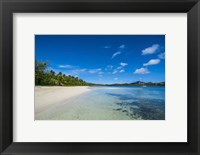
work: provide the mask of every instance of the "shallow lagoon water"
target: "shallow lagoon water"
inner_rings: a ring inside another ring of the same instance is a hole
[[[36,119],[39,120],[165,120],[165,87],[138,87],[128,86],[124,87],[110,86],[109,87],[105,86],[100,87],[89,87],[90,91],[89,92],[69,99],[59,104],[54,105],[47,109],[41,113],[37,114]]]

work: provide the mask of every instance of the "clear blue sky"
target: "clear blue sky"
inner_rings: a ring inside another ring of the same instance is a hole
[[[49,65],[49,69],[53,69],[56,73],[61,72],[64,74],[76,76],[88,82],[97,83],[103,83],[107,84],[114,83],[121,83],[139,81],[137,80],[148,82],[160,82],[165,81],[165,35],[35,35],[35,56],[37,61],[48,61]]]

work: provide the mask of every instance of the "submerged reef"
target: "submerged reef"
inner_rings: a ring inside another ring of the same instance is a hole
[[[127,113],[125,114],[133,119],[152,120],[165,120],[165,101],[162,99],[136,98],[129,95],[117,94],[108,93],[108,95],[110,95],[114,96],[118,98],[120,102],[115,103],[120,107],[112,110],[118,111],[123,113]]]

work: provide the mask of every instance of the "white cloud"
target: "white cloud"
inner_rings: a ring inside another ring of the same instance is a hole
[[[146,66],[155,65],[160,63],[160,59],[152,59],[150,60],[146,63],[143,64],[143,66]]]
[[[129,64],[127,63],[125,63],[121,62],[119,67],[118,67],[111,73],[114,74],[115,74],[119,72],[120,73],[125,72],[125,70],[123,68]]]
[[[118,80],[118,78],[114,78],[114,80]]]
[[[165,59],[165,52],[161,53],[157,56],[161,59]]]
[[[119,55],[124,52],[125,46],[126,45],[121,45],[118,47],[118,51],[114,53],[113,54],[111,58],[112,58],[112,59],[118,55]]]
[[[119,46],[120,49],[124,49],[125,47],[124,43],[123,45]]]
[[[128,65],[128,63],[125,63],[121,62],[120,65],[123,66],[123,67]]]
[[[102,69],[100,68],[96,69],[91,69],[87,71],[92,74],[100,72]]]
[[[62,68],[70,69],[75,67],[71,65],[60,65],[57,67]]]
[[[119,70],[123,68],[123,66],[119,66],[118,68],[117,66],[117,70]]]
[[[147,48],[143,50],[142,51],[142,55],[152,54],[156,52],[159,48],[160,46],[157,44],[156,44],[152,45],[152,46]]]
[[[120,55],[122,53],[120,51],[113,53],[112,58],[112,59],[118,55]]]
[[[148,69],[146,68],[139,68],[141,69],[136,69],[134,73],[135,74],[146,74],[150,73]]]
[[[115,70],[111,73],[114,74],[118,73],[118,70]]]
[[[126,71],[125,70],[123,69],[118,72],[122,73]]]
[[[101,71],[103,70],[101,68],[93,69],[81,68],[83,69],[79,68],[81,69],[75,69],[67,70],[67,71],[66,73],[65,71],[66,75],[72,75],[76,76],[74,75],[78,76],[78,74],[85,73],[95,74],[95,73],[99,75],[101,75],[105,73]]]
[[[84,68],[85,69],[78,69],[72,70],[72,73],[77,74],[83,73],[84,72],[88,70]]]

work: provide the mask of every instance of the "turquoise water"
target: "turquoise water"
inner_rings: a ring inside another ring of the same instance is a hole
[[[123,87],[119,87],[113,86],[107,87],[88,87],[92,90],[87,93],[77,96],[57,105],[50,108],[41,114],[37,116],[37,119],[46,120],[165,120],[165,87],[135,87],[131,86]]]
[[[96,92],[108,95],[109,97],[113,97],[117,99],[118,100],[114,103],[119,106],[118,107],[118,108],[112,110],[118,111],[124,113],[132,119],[159,120],[161,120],[165,119],[165,88],[163,87],[138,87],[129,86],[125,87],[114,87],[90,88],[94,90],[93,93],[96,91]]]

